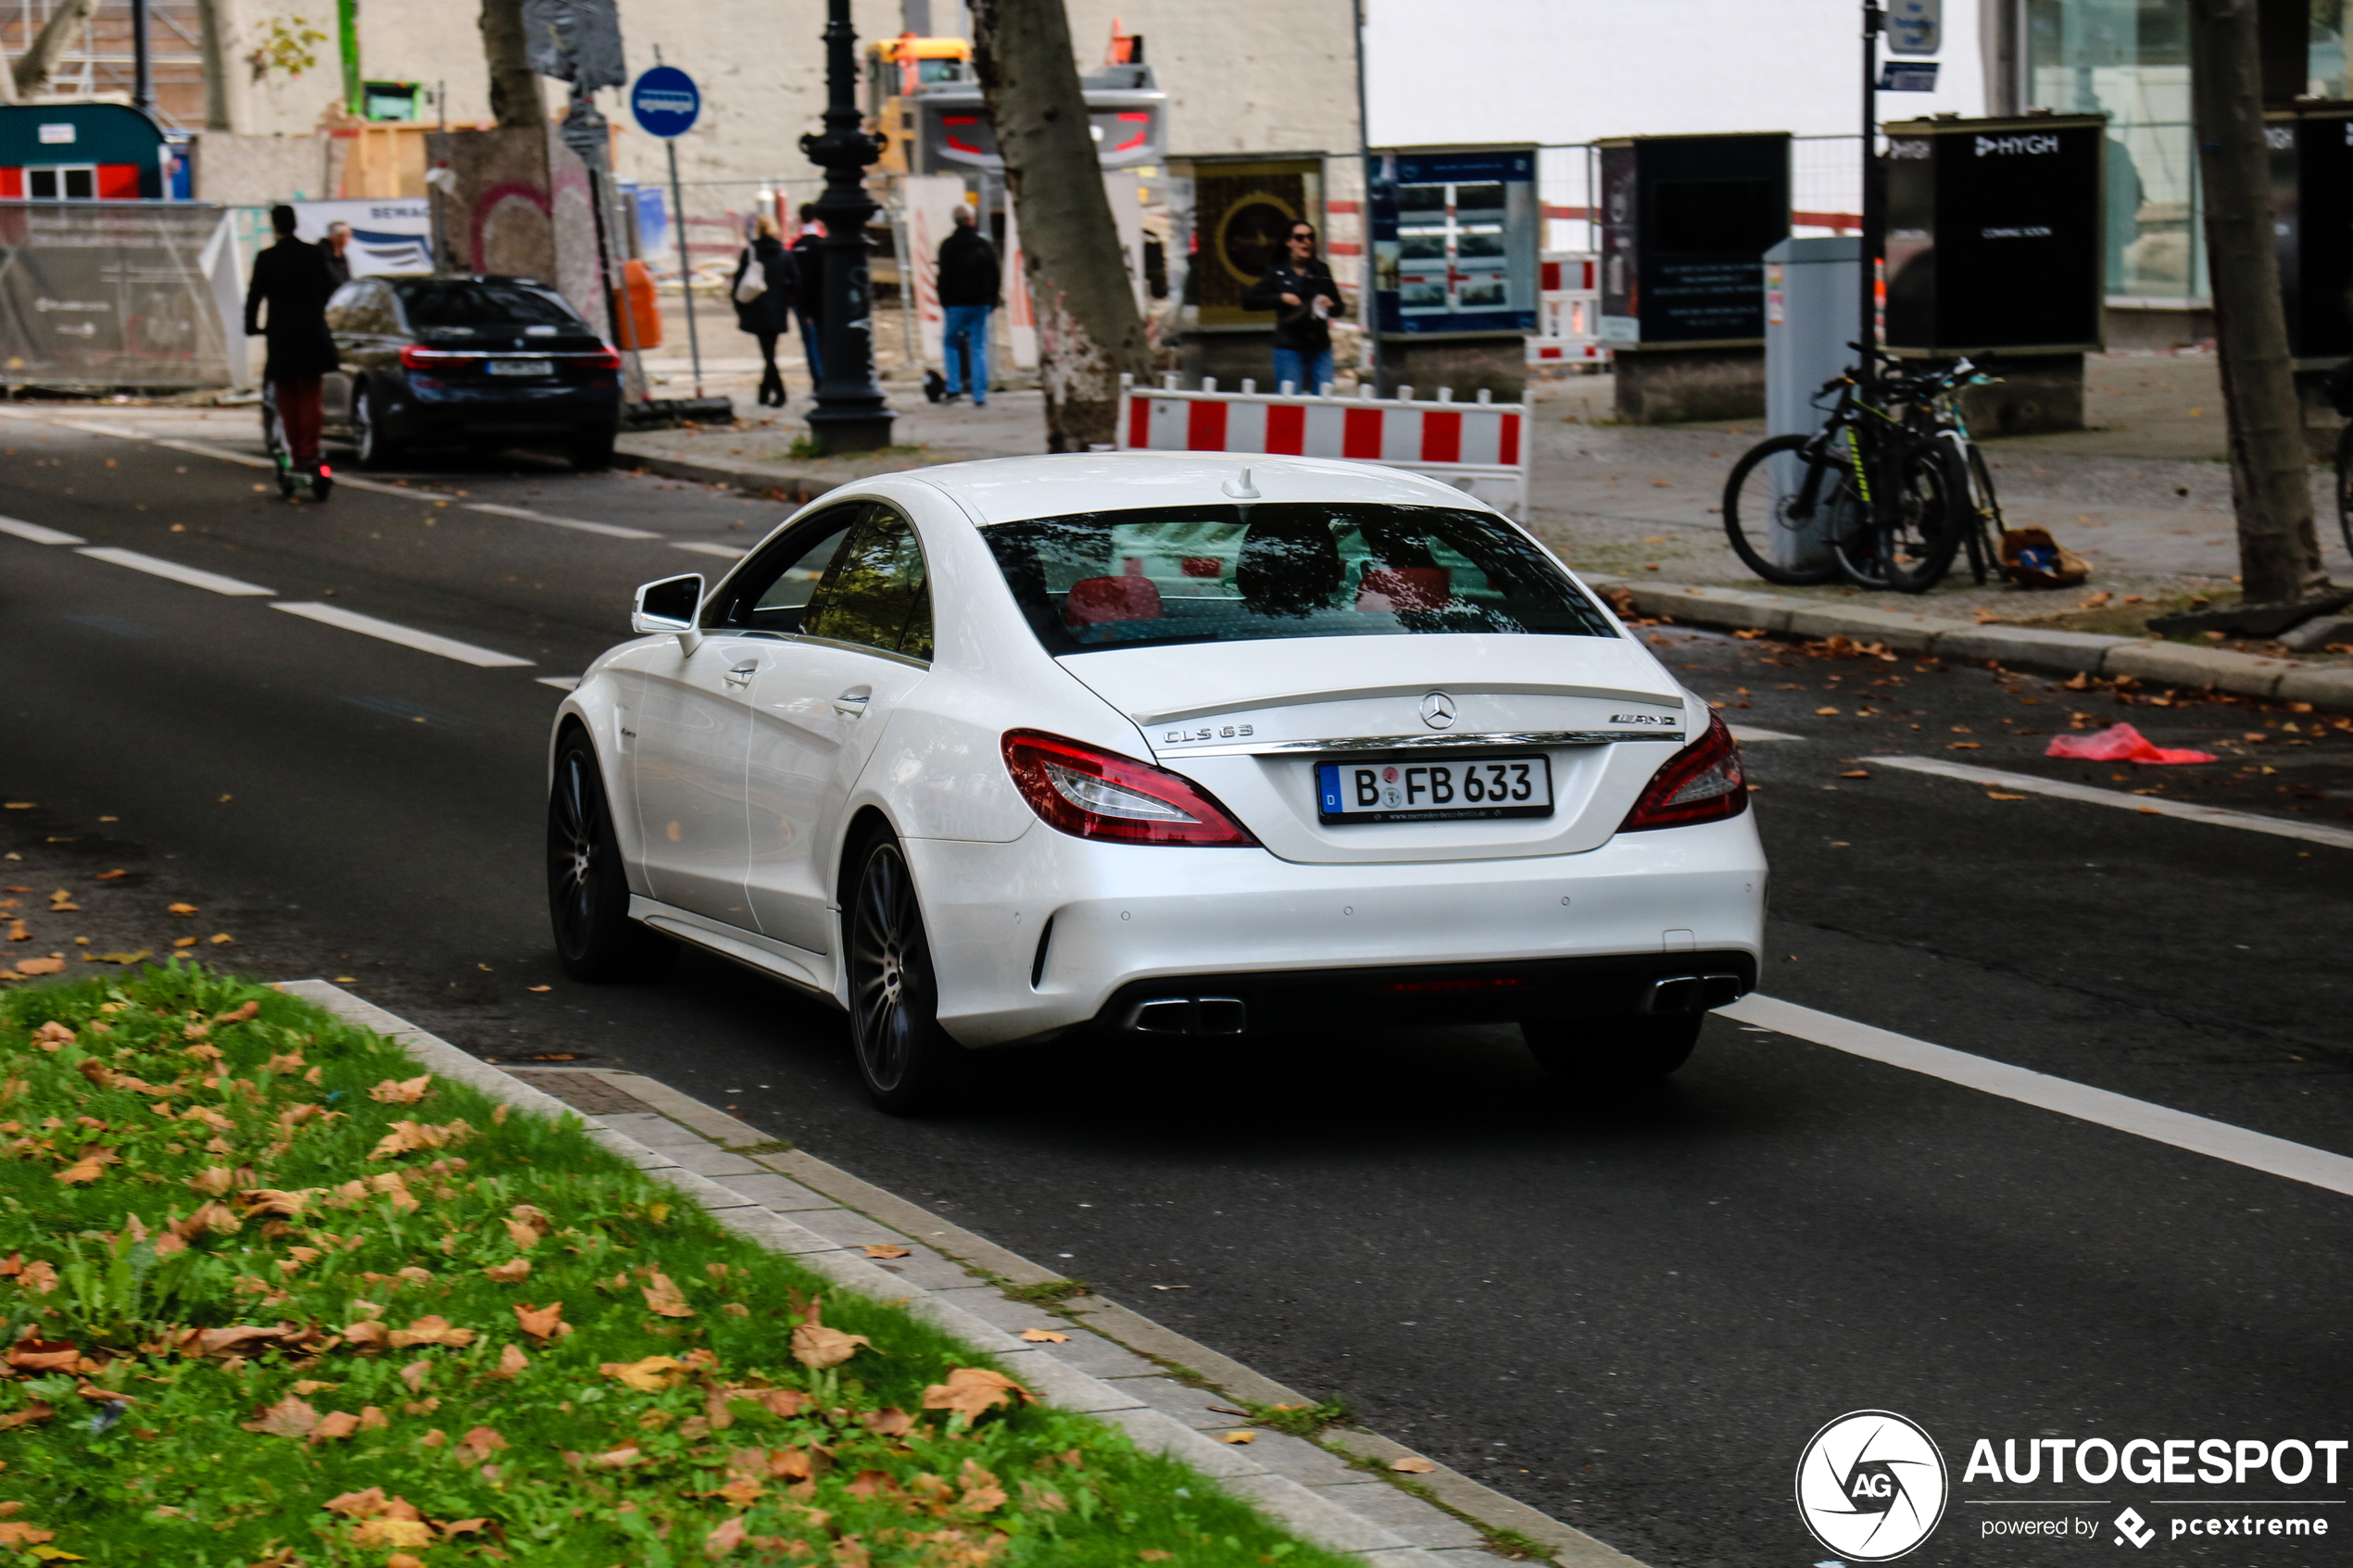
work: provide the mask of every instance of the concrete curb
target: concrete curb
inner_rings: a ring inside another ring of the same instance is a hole
[[[685,458],[653,449],[650,445],[624,435],[615,442],[617,466],[632,467],[658,476],[721,486],[764,499],[781,495],[798,505],[843,485],[931,464],[905,461],[860,462],[853,459],[810,459],[805,467],[749,463],[717,458]]]
[[[1688,623],[1815,638],[1842,634],[1859,641],[1878,641],[1894,652],[1970,660],[1995,660],[2008,668],[2058,675],[2131,676],[2152,684],[2209,689],[2267,700],[2310,702],[2316,709],[2353,714],[2353,666],[2313,666],[2297,660],[2158,641],[2028,627],[1945,621],[1912,612],[1829,606],[1811,600],[1744,590],[1641,582],[1596,574],[1582,579],[1598,589],[1626,591],[1642,613]]]
[[[1125,1428],[1138,1443],[1189,1462],[1297,1535],[1379,1568],[1474,1568],[1497,1562],[1481,1538],[1506,1530],[1543,1545],[1562,1568],[1642,1568],[1637,1560],[1441,1464],[1412,1476],[1354,1467],[1350,1459],[1385,1465],[1413,1451],[1369,1431],[1327,1428],[1320,1444],[1260,1427],[1248,1446],[1228,1445],[1205,1435],[1247,1424],[1219,1403],[1312,1403],[1301,1393],[1093,1293],[1049,1310],[1006,1294],[1002,1287],[1051,1283],[1062,1276],[648,1076],[612,1070],[494,1067],[331,983],[310,979],[277,986],[399,1044],[428,1069],[528,1113],[579,1117],[594,1138],[705,1207],[720,1222],[846,1286],[907,1309],[997,1359],[1051,1405],[1096,1414]],[[1032,1344],[1014,1336],[1025,1327],[1069,1333],[1066,1344]],[[883,1241],[908,1248],[908,1257],[872,1261],[863,1248]],[[535,1077],[587,1103],[579,1107],[528,1081]],[[1193,1374],[1194,1383],[1165,1375],[1171,1366]]]

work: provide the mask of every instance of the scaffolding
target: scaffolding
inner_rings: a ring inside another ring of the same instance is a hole
[[[89,19],[60,56],[39,99],[130,102],[136,81],[131,0],[100,0]],[[150,66],[157,119],[168,131],[200,131],[207,121],[198,0],[147,0],[150,23]],[[20,57],[57,7],[57,0],[0,0],[0,48],[10,61]]]

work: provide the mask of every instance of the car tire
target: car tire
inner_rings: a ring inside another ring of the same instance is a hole
[[[1631,1018],[1594,1021],[1552,1021],[1522,1022],[1522,1032],[1532,1055],[1548,1074],[1555,1078],[1594,1084],[1631,1085],[1663,1080],[1683,1066],[1695,1047],[1705,1014],[1679,1018]]]
[[[361,469],[375,470],[387,466],[397,456],[398,445],[386,431],[374,393],[363,384],[355,390],[352,413],[353,440],[357,463]]]
[[[614,432],[607,431],[600,433],[575,438],[568,449],[568,457],[576,471],[588,472],[600,471],[610,469],[613,464],[616,435]]]
[[[630,918],[627,879],[595,751],[585,734],[573,730],[559,747],[548,814],[547,847],[550,917],[560,963],[573,980],[600,983],[653,978],[667,970],[677,955],[677,944]]]
[[[965,1052],[937,1022],[937,986],[912,877],[898,839],[881,831],[862,841],[854,859],[844,921],[844,943],[853,1051],[869,1098],[886,1112],[903,1115],[937,1108],[949,1099],[965,1067]]]

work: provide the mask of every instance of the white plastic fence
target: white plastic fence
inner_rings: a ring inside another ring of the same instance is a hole
[[[1525,406],[1493,403],[1483,390],[1475,402],[1456,403],[1450,388],[1440,388],[1435,401],[1416,401],[1412,387],[1400,387],[1394,399],[1340,397],[1297,394],[1290,389],[1264,395],[1247,379],[1239,392],[1223,391],[1208,377],[1198,391],[1180,390],[1173,374],[1158,388],[1139,387],[1125,375],[1118,445],[1121,450],[1209,451],[1352,458],[1378,462],[1431,475],[1518,517],[1527,508],[1529,445]]]
[[[1585,252],[1544,252],[1541,256],[1538,333],[1528,340],[1528,361],[1531,363],[1606,363],[1612,356],[1599,339],[1600,304],[1597,255]]]

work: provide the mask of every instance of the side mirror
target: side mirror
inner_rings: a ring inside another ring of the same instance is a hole
[[[630,629],[637,634],[676,633],[683,651],[692,653],[701,638],[695,621],[704,594],[704,578],[699,574],[689,574],[642,584],[636,591]]]

